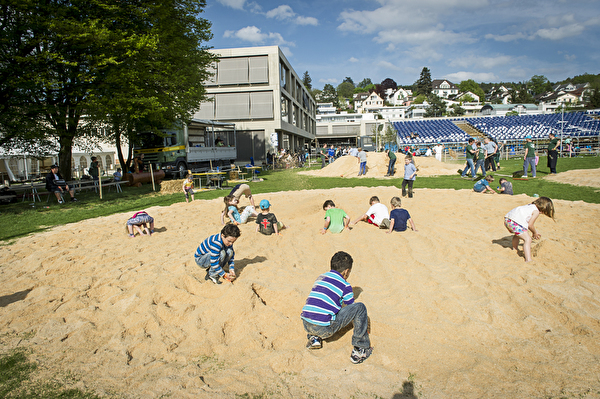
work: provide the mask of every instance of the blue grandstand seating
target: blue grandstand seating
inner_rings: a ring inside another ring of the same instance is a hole
[[[425,120],[401,122],[393,122],[394,127],[397,131],[400,144],[428,144],[437,142],[452,143],[466,142],[469,138],[468,134],[456,126],[452,121],[465,121],[489,137],[496,140],[524,140],[527,135],[531,135],[535,139],[546,139],[549,133],[553,132],[559,137],[561,133],[563,114],[557,114],[481,117],[463,118],[451,120]],[[600,132],[600,120],[590,118],[590,113],[580,112],[564,113],[563,137],[585,137],[598,136]],[[415,139],[410,137],[416,133]]]

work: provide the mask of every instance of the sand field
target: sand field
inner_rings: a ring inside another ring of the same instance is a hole
[[[414,198],[403,200],[403,205],[411,214],[419,231],[389,234],[363,223],[338,235],[320,235],[324,200],[331,199],[354,219],[367,210],[369,196],[378,195],[385,204],[400,191],[392,186],[287,192],[256,195],[256,200],[268,198],[278,219],[291,226],[278,237],[256,234],[254,222],[241,226],[242,235],[235,244],[238,280],[217,286],[204,280],[204,273],[194,264],[193,253],[201,240],[220,231],[221,199],[146,209],[156,219],[156,235],[127,239],[124,224],[130,214],[114,215],[61,226],[0,247],[0,347],[2,351],[24,346],[39,365],[42,378],[70,374],[78,380],[73,386],[121,398],[235,398],[245,394],[268,397],[329,398],[415,397],[430,398],[600,397],[600,239],[600,205],[556,200],[556,221],[541,216],[536,225],[543,238],[533,244],[534,261],[525,264],[522,253],[510,250],[511,238],[501,221],[508,210],[533,201],[529,196],[482,195],[470,191],[416,189]],[[322,350],[305,350],[306,337],[298,314],[316,277],[328,269],[329,259],[338,249],[351,253],[355,264],[349,282],[370,313],[373,355],[360,366],[350,363],[351,331],[345,331],[326,341]]]

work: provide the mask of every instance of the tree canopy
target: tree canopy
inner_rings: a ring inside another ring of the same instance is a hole
[[[546,77],[542,75],[534,75],[528,83],[528,88],[532,92],[534,96],[548,92],[552,90],[552,85]]]
[[[345,98],[351,99],[353,95],[355,87],[354,86],[351,82],[345,81],[344,80],[337,88],[337,92],[338,96]]]
[[[373,85],[373,84],[370,78],[365,78],[356,86],[359,88],[366,88],[371,85]]]
[[[469,79],[459,83],[458,88],[460,92],[470,92],[478,96],[479,96],[479,101],[484,103],[485,99],[485,94],[483,90],[478,83],[471,79]]]
[[[423,67],[419,79],[415,83],[415,95],[423,94],[427,96],[431,93],[432,89],[432,83],[431,72],[427,67]]]
[[[67,179],[71,179],[71,151],[74,140],[96,132],[93,122],[108,124],[119,123],[132,129],[133,123],[143,121],[151,126],[172,123],[176,118],[187,119],[205,96],[203,83],[209,77],[208,68],[216,59],[201,44],[211,39],[210,22],[198,17],[206,2],[193,0],[141,2],[115,2],[111,0],[46,0],[43,5],[34,0],[12,1],[2,8],[1,56],[0,69],[0,95],[7,100],[2,106],[9,111],[0,118],[3,145],[34,135],[44,138],[54,137],[60,146],[59,157],[61,174]]]
[[[305,71],[303,75],[303,76],[302,80],[305,88],[309,91],[312,89],[312,80],[308,72],[309,71]]]

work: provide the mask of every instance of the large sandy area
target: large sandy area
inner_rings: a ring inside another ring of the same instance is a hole
[[[511,237],[503,225],[503,216],[514,207],[532,202],[531,197],[476,194],[470,190],[440,190],[416,189],[414,198],[403,199],[403,205],[410,213],[419,231],[388,234],[362,222],[338,235],[318,234],[323,222],[322,202],[330,198],[354,219],[367,210],[369,197],[376,194],[386,205],[400,191],[392,186],[288,192],[256,195],[256,201],[268,198],[278,219],[291,226],[279,236],[264,236],[254,232],[255,223],[241,225],[242,235],[235,244],[238,280],[218,286],[204,280],[204,273],[196,266],[192,255],[201,240],[220,231],[221,199],[146,209],[156,220],[156,233],[151,237],[126,238],[124,224],[130,214],[120,214],[61,226],[0,247],[0,349],[4,352],[19,347],[29,349],[42,377],[74,377],[76,387],[119,398],[234,398],[238,397],[359,398],[509,398],[600,397],[600,240],[600,205],[556,200],[556,220],[541,216],[535,225],[543,237],[533,245],[534,262],[524,263],[522,251],[511,251]],[[366,304],[371,322],[372,356],[359,366],[350,362],[352,330],[346,330],[326,341],[322,349],[309,352],[299,314],[316,276],[328,270],[330,257],[339,249],[351,253],[355,264],[350,278],[357,300]]]

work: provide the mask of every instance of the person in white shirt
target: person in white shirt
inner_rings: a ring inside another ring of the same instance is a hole
[[[369,201],[370,207],[367,212],[354,221],[348,226],[353,226],[360,221],[363,221],[369,224],[372,224],[382,229],[389,229],[390,224],[389,217],[389,211],[387,207],[383,204],[382,204],[377,196],[372,196]]]

